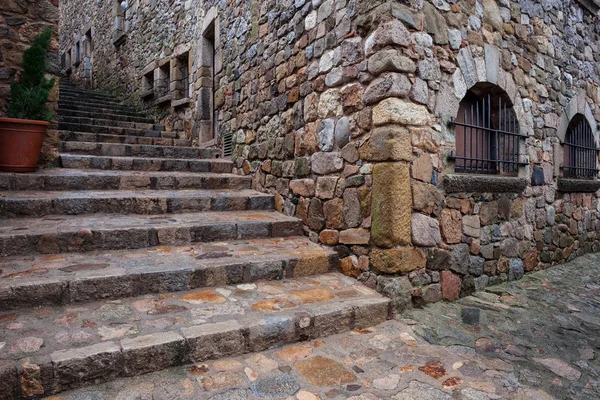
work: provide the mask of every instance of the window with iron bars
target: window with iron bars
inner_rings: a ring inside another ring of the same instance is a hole
[[[597,166],[598,153],[600,150],[596,146],[594,134],[589,124],[583,115],[577,115],[572,120],[568,128],[564,145],[564,162],[562,167],[564,176],[569,178],[584,179],[591,179],[596,178],[599,170]]]
[[[451,121],[451,125],[455,126],[456,150],[452,157],[455,162],[455,173],[518,175],[519,171],[520,158],[521,139],[527,136],[521,134],[519,123],[512,107],[501,93],[488,93],[484,95],[478,95],[470,90],[460,104],[458,116]]]

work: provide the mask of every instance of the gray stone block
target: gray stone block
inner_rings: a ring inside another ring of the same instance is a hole
[[[207,324],[186,328],[182,328],[182,333],[186,341],[189,351],[189,360],[193,362],[197,362],[235,355],[243,354],[245,349],[245,342],[242,327],[237,321],[231,320],[229,321]]]
[[[181,364],[187,361],[187,352],[186,343],[183,337],[174,332],[161,332],[150,335],[140,336],[132,339],[128,338],[121,341],[123,357],[123,371],[124,375],[129,376],[138,375],[150,372],[157,371]]]

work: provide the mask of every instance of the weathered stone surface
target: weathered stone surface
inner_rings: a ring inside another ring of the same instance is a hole
[[[413,206],[414,210],[423,212],[429,214],[439,215],[444,201],[444,196],[437,189],[434,185],[429,184],[416,181],[412,181],[412,186]]]
[[[398,20],[392,20],[379,26],[365,41],[365,52],[367,56],[369,56],[379,49],[391,45],[409,46],[410,42],[409,38],[410,34],[403,24]]]
[[[441,274],[442,296],[444,300],[451,301],[457,300],[459,298],[461,287],[461,282],[460,278],[456,275],[449,271],[442,271]]]
[[[409,169],[407,165],[400,163],[381,163],[374,166],[373,173],[372,206],[371,210],[372,222],[371,234],[375,245],[385,248],[389,248],[399,245],[406,245],[410,243],[411,237],[410,224],[412,199],[411,198]]]
[[[374,249],[371,254],[371,266],[377,271],[388,274],[407,273],[425,267],[426,259],[424,253],[419,248],[395,248],[386,250]]]
[[[476,238],[480,237],[480,217],[477,215],[469,215],[463,217],[462,225],[463,233],[468,236]]]
[[[332,152],[328,153],[320,152],[312,155],[311,159],[312,171],[317,174],[321,175],[325,175],[334,173],[343,170],[343,160],[338,152]]]
[[[440,229],[438,221],[425,215],[418,213],[414,213],[412,216],[412,222],[411,227],[413,244],[420,246],[429,247],[435,246],[441,243],[442,239],[441,238]]]
[[[290,181],[290,188],[294,194],[301,196],[307,197],[311,197],[315,195],[315,181],[311,179],[298,179]]]
[[[367,161],[410,161],[412,157],[410,132],[407,129],[389,126],[377,128],[370,133],[370,138],[363,143],[359,150],[360,158]]]
[[[356,376],[344,368],[344,366],[330,359],[321,356],[317,356],[312,358],[295,363],[294,368],[312,385],[319,387],[330,386],[334,386],[351,383],[356,381]]]
[[[412,286],[407,276],[397,277],[389,277],[381,275],[377,277],[377,291],[384,294],[392,299],[393,305],[396,312],[401,312],[412,307]]]
[[[394,73],[382,73],[379,77],[373,80],[366,88],[363,97],[364,104],[369,105],[379,102],[379,101],[389,97],[404,97],[409,94],[412,85],[408,78],[404,74]]]
[[[426,107],[409,102],[396,98],[389,98],[381,101],[378,105],[373,108],[373,124],[377,126],[388,124],[413,125],[428,125],[431,121],[431,116]]]
[[[370,73],[376,76],[384,72],[396,72],[411,73],[416,71],[416,64],[408,57],[404,56],[400,50],[381,50],[369,58],[368,69]]]
[[[449,244],[460,243],[462,236],[462,216],[459,210],[455,210],[445,209],[441,211],[440,220],[440,224],[441,234],[445,242]]]

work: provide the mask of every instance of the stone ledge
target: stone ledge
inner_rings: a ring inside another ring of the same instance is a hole
[[[180,98],[182,99],[172,100],[171,105],[174,109],[175,108],[186,106],[190,104],[191,102],[192,101],[188,98]]]
[[[140,97],[143,99],[151,97],[155,96],[154,95],[154,91],[153,89],[149,89],[145,91],[143,91],[140,95]]]
[[[461,192],[474,193],[521,193],[528,185],[528,181],[526,178],[489,175],[465,175],[452,174],[444,176],[444,187],[447,193],[457,193]]]
[[[568,193],[571,192],[590,193],[598,191],[600,188],[600,180],[573,179],[559,178],[558,181],[558,189],[560,192],[564,192]]]
[[[115,47],[119,47],[120,46],[124,43],[127,37],[126,33],[122,31],[119,31],[118,33],[117,31],[112,41],[112,43]]]
[[[168,94],[157,99],[154,103],[154,105],[158,106],[171,101],[171,96],[172,95]]]

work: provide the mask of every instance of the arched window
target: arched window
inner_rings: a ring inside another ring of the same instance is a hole
[[[598,152],[595,141],[594,134],[588,122],[582,114],[577,114],[572,119],[567,130],[565,141],[563,171],[565,177],[580,179],[592,179],[596,177],[598,172],[597,164]]]
[[[521,135],[518,121],[508,96],[502,89],[494,85],[486,83],[480,83],[471,88],[460,103],[457,119],[451,120],[455,127],[456,149],[454,156],[456,173],[488,174],[502,174],[517,175],[519,170],[521,139],[526,135]]]

